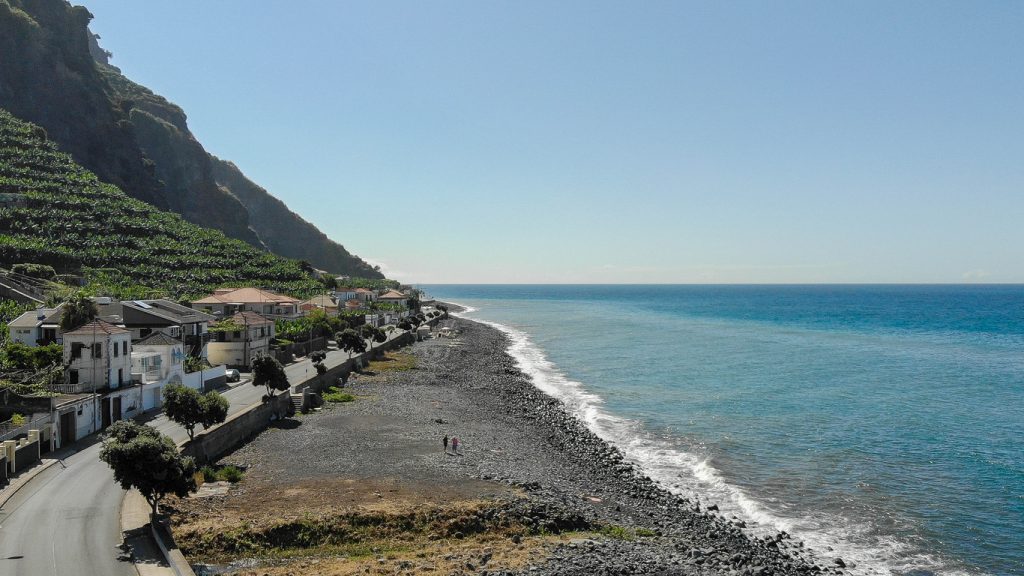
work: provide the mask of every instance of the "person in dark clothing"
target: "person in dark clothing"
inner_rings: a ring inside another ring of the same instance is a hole
[[[449,439],[447,435],[445,435],[443,439],[443,444],[445,453],[447,453],[448,447]]]

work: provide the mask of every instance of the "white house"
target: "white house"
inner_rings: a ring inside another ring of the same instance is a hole
[[[214,330],[212,339],[208,346],[208,358],[211,365],[223,364],[228,366],[249,368],[253,359],[269,354],[270,341],[274,336],[274,322],[254,312],[238,312]],[[236,329],[223,330],[223,326],[229,322],[235,326],[228,326]]]
[[[67,367],[67,383],[72,387],[74,392],[88,392],[106,388],[115,389],[130,383],[131,367],[130,344],[130,332],[126,329],[100,319],[96,319],[63,335],[64,362]]]
[[[145,411],[162,407],[162,388],[167,384],[183,382],[185,353],[181,341],[160,332],[155,332],[133,344],[131,354],[132,378],[142,386],[139,394],[141,409]]]
[[[131,333],[126,329],[101,319],[96,319],[63,335],[63,359],[66,367],[65,376],[66,380],[63,393],[105,393],[100,402],[100,424],[103,429],[111,423],[141,411],[141,400],[136,397],[138,390],[131,390]]]
[[[23,313],[8,324],[11,342],[19,342],[27,346],[34,347],[40,344],[57,343],[61,342],[60,320],[63,312],[63,303],[55,308],[41,308]]]

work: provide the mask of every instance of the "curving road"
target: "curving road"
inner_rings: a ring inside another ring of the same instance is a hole
[[[114,482],[111,470],[99,458],[100,444],[98,434],[73,445],[78,451],[45,470],[20,489],[0,510],[0,576],[72,576],[76,575],[137,576],[137,571],[121,552],[120,508],[125,492]],[[261,402],[265,389],[246,383],[224,392],[230,403],[229,416]],[[178,443],[188,438],[186,431],[159,413],[148,422]],[[317,376],[308,359],[286,366],[287,378],[295,385]],[[339,365],[348,359],[348,353],[331,350],[326,361],[328,368]]]

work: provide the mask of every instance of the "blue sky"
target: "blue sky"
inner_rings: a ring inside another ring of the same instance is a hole
[[[335,239],[402,281],[421,282],[1024,282],[1024,20],[1024,3],[1016,2],[426,2],[291,2],[94,0],[84,3],[95,16],[92,27],[124,73],[185,108],[193,132],[211,153],[235,162],[247,175]]]

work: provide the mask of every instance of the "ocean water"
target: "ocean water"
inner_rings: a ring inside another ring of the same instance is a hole
[[[752,533],[784,529],[814,549],[826,562],[837,556],[854,565],[852,573],[885,575],[1024,574],[1024,286],[672,286],[430,285],[422,287],[429,295],[471,307],[464,316],[493,324],[511,335],[511,352],[539,388],[561,399],[594,430],[667,487],[746,520]]]

